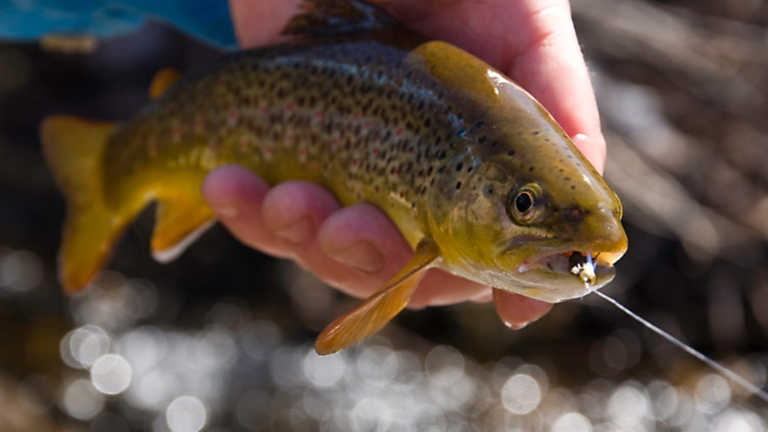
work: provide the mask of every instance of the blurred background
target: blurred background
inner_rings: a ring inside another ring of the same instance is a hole
[[[239,244],[217,226],[174,263],[165,266],[153,262],[147,252],[153,217],[146,211],[121,242],[108,269],[87,294],[73,298],[63,297],[55,277],[55,259],[64,207],[41,157],[36,126],[46,114],[65,113],[110,120],[127,119],[147,102],[146,89],[154,72],[165,65],[185,69],[214,60],[220,53],[160,24],[147,24],[142,30],[98,42],[0,43],[0,393],[0,431],[153,431],[157,432],[238,431],[494,431],[763,431],[768,423],[768,404],[748,394],[595,296],[558,305],[547,317],[518,332],[501,325],[491,305],[467,304],[404,313],[370,342],[331,356],[317,357],[312,348],[313,338],[326,323],[355,303],[284,261],[272,259]],[[572,0],[577,29],[593,75],[609,146],[607,177],[623,200],[631,249],[618,265],[618,278],[603,291],[763,387],[768,371],[768,49],[768,3],[764,0]]]

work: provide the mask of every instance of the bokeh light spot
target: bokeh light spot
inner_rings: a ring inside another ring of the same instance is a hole
[[[306,377],[312,384],[318,387],[330,387],[336,384],[343,376],[346,369],[346,364],[344,354],[340,352],[331,355],[323,356],[319,356],[314,349],[310,349],[303,361],[303,370]]]
[[[506,381],[501,390],[501,398],[505,409],[514,414],[521,415],[528,414],[537,408],[541,400],[542,396],[541,389],[538,382],[532,377],[526,374],[515,374]]]
[[[731,401],[731,389],[729,384],[722,376],[712,373],[700,378],[697,383],[694,396],[696,408],[700,411],[707,413],[716,413],[722,410]]]
[[[109,395],[115,395],[121,393],[127,389],[131,382],[133,373],[131,365],[122,356],[115,354],[108,354],[98,358],[93,364],[90,370],[91,380],[95,388],[102,393]]]
[[[198,398],[188,395],[184,395],[176,398],[169,404],[166,410],[166,421],[168,426],[172,432],[198,432],[205,426],[207,419],[207,411],[204,404]]]
[[[103,409],[104,403],[104,397],[100,394],[96,390],[88,380],[84,379],[77,379],[70,383],[66,388],[62,397],[62,407],[65,412],[72,417],[79,420],[89,420],[93,418]]]
[[[551,432],[592,432],[593,429],[590,420],[580,413],[576,412],[568,412],[558,417],[552,425]]]

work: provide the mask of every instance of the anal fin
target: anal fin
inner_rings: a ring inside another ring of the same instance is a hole
[[[315,344],[316,351],[322,355],[333,353],[348,346],[359,342],[378,331],[400,312],[408,303],[413,293],[429,267],[439,257],[439,250],[431,239],[425,239],[420,242],[416,249],[414,256],[406,266],[385,284],[384,288],[371,296],[359,306],[334,321],[325,328],[318,337]]]
[[[196,239],[215,222],[214,213],[202,199],[196,200],[179,198],[174,200],[160,201],[157,206],[155,226],[151,242],[152,255],[155,260],[165,263],[174,259],[179,255]]]

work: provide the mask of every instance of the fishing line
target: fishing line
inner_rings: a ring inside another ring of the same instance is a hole
[[[593,292],[615,306],[621,311],[633,318],[643,325],[649,328],[657,334],[703,362],[710,367],[746,389],[749,393],[754,395],[768,403],[768,393],[745,379],[740,375],[692,348],[670,334],[652,324],[648,320],[633,312],[619,302],[597,290],[591,292]]]
[[[735,382],[743,387],[753,395],[768,403],[768,392],[761,389],[726,367],[710,358],[679,340],[670,334],[631,311],[616,300],[603,293],[598,290],[594,290],[593,292],[615,306],[620,310],[639,322],[649,329],[656,333],[675,345],[692,355],[724,376]]]

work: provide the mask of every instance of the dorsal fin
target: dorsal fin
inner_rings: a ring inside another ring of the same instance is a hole
[[[396,22],[389,14],[379,7],[357,0],[303,0],[300,6],[300,12],[292,18],[282,30],[282,34],[286,35],[312,37],[323,37],[342,36],[370,32],[393,26]]]
[[[170,88],[181,78],[181,74],[177,69],[170,67],[165,67],[157,72],[150,83],[149,90],[149,98],[155,100],[161,98],[167,91]]]

